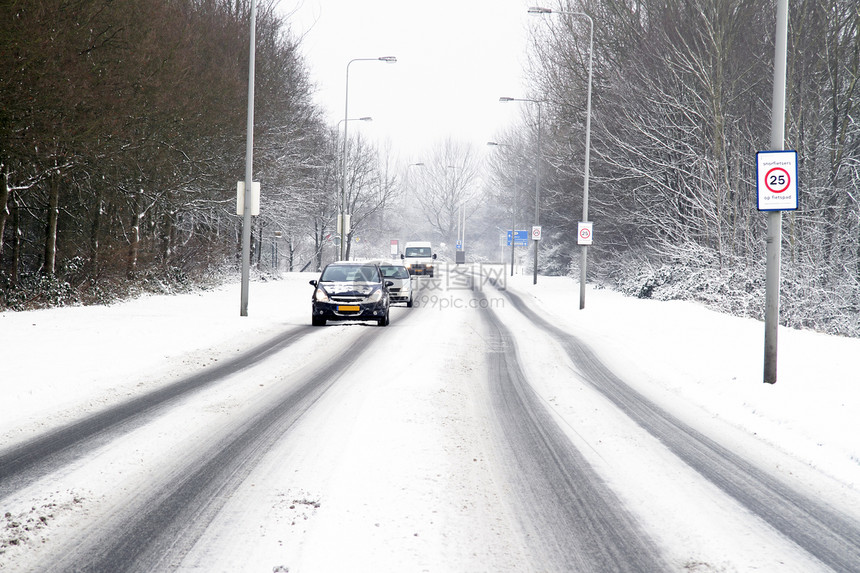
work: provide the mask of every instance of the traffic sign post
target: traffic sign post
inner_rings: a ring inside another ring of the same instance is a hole
[[[780,268],[780,252],[782,240],[781,227],[782,212],[779,208],[768,211],[767,224],[766,254],[767,258],[766,275],[764,374],[764,383],[775,384],[777,377],[777,366]],[[770,148],[776,150],[784,149],[785,129],[785,106],[787,55],[788,0],[776,0],[776,21],[773,93],[771,116],[771,127]],[[782,188],[786,183],[777,178],[772,183],[774,192],[778,195],[789,191],[789,187]],[[796,187],[796,153],[794,153],[794,179]],[[780,167],[786,169],[786,165],[772,165],[768,167]],[[770,176],[777,176],[781,173],[771,171]],[[792,171],[785,169],[789,175]]]
[[[534,245],[534,261],[533,284],[537,284],[538,266],[538,246],[541,239],[541,226],[537,225],[532,226],[531,237],[533,241]],[[537,203],[536,205],[536,213],[537,211]]]

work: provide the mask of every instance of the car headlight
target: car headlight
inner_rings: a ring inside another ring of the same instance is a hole
[[[368,296],[367,301],[368,302],[378,302],[382,297],[383,296],[382,289],[376,289]]]
[[[323,289],[317,288],[314,294],[314,300],[318,302],[330,302],[329,296],[327,294]]]

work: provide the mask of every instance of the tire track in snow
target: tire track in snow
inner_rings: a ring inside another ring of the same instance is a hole
[[[643,532],[633,517],[560,429],[526,379],[516,359],[514,338],[492,310],[482,311],[491,333],[489,342],[490,386],[493,409],[505,440],[500,446],[509,453],[503,457],[513,462],[505,470],[515,486],[519,504],[516,508],[528,517],[520,523],[529,537],[529,545],[536,550],[535,558],[547,563],[550,570],[608,572],[665,571],[669,569],[656,546]]]
[[[149,415],[156,409],[215,383],[287,348],[299,339],[316,331],[309,326],[292,329],[250,349],[239,356],[135,398],[105,409],[94,414],[51,431],[0,453],[0,499],[67,464],[86,455],[118,434],[128,432],[144,423]]]
[[[169,571],[176,568],[190,549],[204,533],[208,525],[227,501],[230,495],[247,477],[275,443],[301,419],[337,380],[384,331],[376,331],[369,335],[356,337],[348,352],[296,380],[280,398],[214,447],[174,471],[179,478],[165,484],[152,496],[147,494],[131,500],[123,513],[96,527],[95,535],[86,535],[87,543],[57,551],[46,566],[51,570],[132,572]]]
[[[808,497],[679,420],[643,396],[614,374],[583,341],[548,322],[511,291],[503,291],[514,307],[539,328],[552,335],[564,349],[573,363],[577,365],[588,382],[641,427],[655,437],[684,462],[775,529],[835,571],[860,572],[860,524],[833,508]]]

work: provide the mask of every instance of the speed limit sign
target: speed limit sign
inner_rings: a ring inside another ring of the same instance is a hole
[[[593,222],[578,222],[578,244],[583,245],[591,245],[593,242]]]
[[[532,226],[531,238],[535,241],[539,241],[541,238],[541,226]]]
[[[759,211],[794,210],[798,208],[797,151],[763,151],[757,153],[757,177],[758,207]]]

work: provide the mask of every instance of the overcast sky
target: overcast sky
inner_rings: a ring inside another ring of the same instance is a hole
[[[520,103],[498,103],[499,96],[524,97],[526,88],[523,80],[528,28],[539,24],[539,17],[527,14],[527,6],[541,3],[528,0],[282,0],[280,8],[291,15],[288,20],[294,33],[304,36],[302,44],[313,79],[318,86],[317,102],[327,110],[332,125],[344,118],[346,66],[351,59],[395,56],[399,62],[393,64],[371,61],[354,62],[349,69],[349,117],[373,116],[373,123],[350,122],[349,131],[360,129],[363,134],[381,140],[389,139],[405,159],[417,161],[440,140],[450,135],[483,146],[502,128],[518,117]]]

